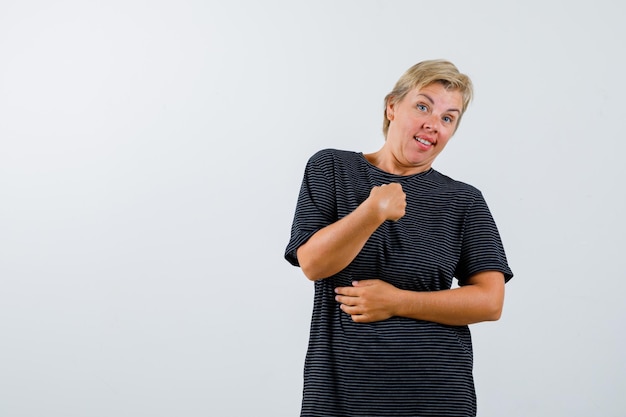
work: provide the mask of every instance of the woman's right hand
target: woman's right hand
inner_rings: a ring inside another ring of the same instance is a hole
[[[406,204],[406,195],[403,190],[401,184],[397,183],[390,183],[372,188],[368,200],[370,200],[374,208],[378,210],[379,213],[384,220],[388,220],[397,221],[405,215]]]

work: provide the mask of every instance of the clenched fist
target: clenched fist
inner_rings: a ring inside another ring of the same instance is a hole
[[[406,204],[406,195],[403,190],[401,184],[397,183],[391,183],[373,187],[368,198],[373,204],[383,219],[388,220],[397,221],[405,215]]]

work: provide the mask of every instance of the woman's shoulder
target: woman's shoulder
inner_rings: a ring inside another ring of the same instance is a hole
[[[341,158],[339,159],[354,158],[361,154],[354,151],[344,150],[332,148],[324,148],[314,153],[311,158]]]
[[[326,148],[318,151],[313,154],[309,159],[309,163],[318,163],[327,164],[329,163],[334,165],[338,163],[346,163],[351,164],[356,162],[360,160],[362,154],[354,151],[343,150],[331,148]]]
[[[482,195],[481,191],[476,187],[468,183],[458,180],[452,178],[438,171],[433,169],[432,171],[432,175],[429,175],[428,179],[435,182],[442,188],[457,192],[461,192],[465,194],[476,196]]]

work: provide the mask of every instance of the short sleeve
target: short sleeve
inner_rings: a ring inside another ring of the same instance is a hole
[[[456,268],[455,275],[461,284],[473,275],[480,272],[493,270],[502,272],[507,283],[514,275],[509,267],[500,235],[491,213],[480,191],[465,215],[462,238],[461,256]]]
[[[314,233],[337,220],[337,207],[335,193],[334,168],[334,159],[332,153],[326,150],[318,152],[310,158],[306,165],[293,220],[290,239],[285,252],[285,259],[295,266],[299,266],[296,254],[297,249],[309,239]]]

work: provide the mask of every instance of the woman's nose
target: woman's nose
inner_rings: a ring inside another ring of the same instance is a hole
[[[434,131],[438,131],[439,124],[439,120],[437,116],[433,115],[429,115],[426,119],[424,123],[424,127],[429,130]]]

